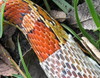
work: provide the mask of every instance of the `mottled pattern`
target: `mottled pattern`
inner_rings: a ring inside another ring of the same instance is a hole
[[[74,40],[70,39],[69,39],[65,45],[61,47],[62,48],[58,50],[43,62],[41,63],[40,64],[42,68],[43,68],[45,72],[48,77],[49,78],[100,78],[100,67],[95,65],[94,63],[90,61],[88,57],[84,55],[80,48],[78,47]]]

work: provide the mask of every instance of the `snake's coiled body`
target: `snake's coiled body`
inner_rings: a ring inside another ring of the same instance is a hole
[[[85,56],[81,50],[77,45],[70,35],[67,34],[63,29],[58,22],[48,15],[42,8],[28,0],[8,0],[6,4],[4,15],[5,20],[6,20],[10,22],[17,25],[20,29],[26,36],[30,43],[30,44],[37,55],[40,61],[40,64],[43,69],[49,78],[99,78],[100,76],[100,72],[99,68],[98,68]]]

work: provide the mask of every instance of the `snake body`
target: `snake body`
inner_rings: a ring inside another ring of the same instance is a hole
[[[49,78],[100,78],[100,69],[87,58],[72,38],[70,34],[69,36],[63,29],[60,24],[49,15],[46,11],[36,4],[28,0],[7,0],[5,8],[4,16],[5,20],[9,21],[9,22],[14,24],[18,26],[23,33],[24,33],[33,49],[37,56],[40,61],[40,64],[42,68],[45,72],[48,77]]]

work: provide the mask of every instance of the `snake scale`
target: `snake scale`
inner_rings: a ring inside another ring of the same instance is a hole
[[[100,68],[92,62],[91,62],[89,58],[85,56],[81,49],[77,46],[77,44],[73,39],[71,35],[66,33],[58,22],[49,15],[46,11],[36,4],[28,0],[7,0],[4,13],[4,19],[9,22],[14,24],[19,27],[20,31],[21,30],[28,40],[33,49],[37,56],[40,62],[40,64],[42,68],[46,74],[48,78],[100,78]],[[3,0],[1,0],[0,5],[3,4]]]

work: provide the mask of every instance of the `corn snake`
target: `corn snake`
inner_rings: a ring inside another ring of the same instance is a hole
[[[30,44],[38,57],[40,61],[40,64],[43,69],[48,77],[51,78],[99,78],[100,75],[99,74],[100,72],[98,68],[87,58],[85,56],[81,50],[80,50],[75,42],[72,38],[70,34],[69,36],[63,29],[59,23],[55,20],[43,9],[34,3],[28,0],[8,0],[6,4],[4,15],[5,20],[6,20],[18,26],[23,33],[26,37],[30,43]],[[88,64],[90,65],[87,65]]]

